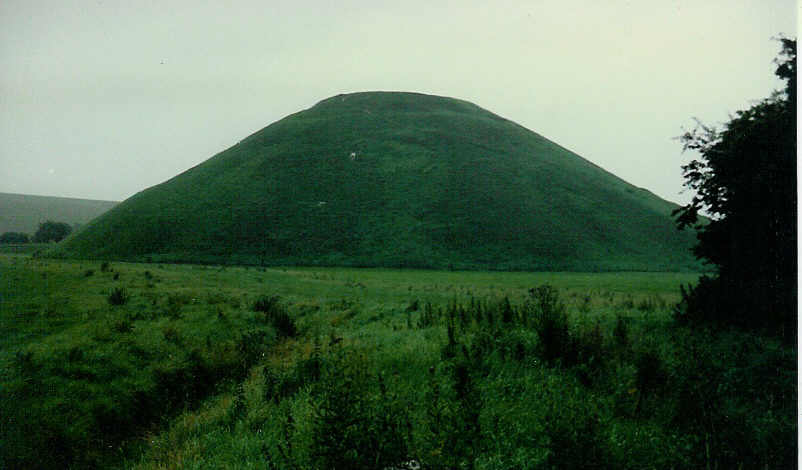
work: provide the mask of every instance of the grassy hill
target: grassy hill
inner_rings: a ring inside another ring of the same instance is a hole
[[[115,206],[119,202],[96,200],[4,193],[0,193],[0,233],[11,232],[20,232],[33,235],[38,228],[39,223],[49,220],[68,223],[72,226],[79,224],[84,224]]]
[[[633,186],[532,131],[465,101],[412,93],[370,92],[335,96],[269,126],[188,171],[128,199],[53,250],[53,255],[80,258],[254,264],[367,266],[523,270],[684,270],[698,267],[689,250],[694,236],[676,230],[669,214],[675,206],[642,189]]]

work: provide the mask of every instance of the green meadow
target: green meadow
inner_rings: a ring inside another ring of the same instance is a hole
[[[14,252],[0,254],[0,440],[0,468],[209,468],[344,469],[423,468],[427,469],[622,468],[792,468],[796,461],[796,351],[776,341],[736,331],[689,329],[673,323],[672,310],[680,298],[680,286],[696,282],[697,273],[546,273],[327,268],[270,268],[53,260]]]

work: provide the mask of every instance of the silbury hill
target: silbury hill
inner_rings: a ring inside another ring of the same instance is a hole
[[[532,131],[470,103],[455,99],[413,93],[367,92],[335,96],[274,123],[202,163],[161,184],[142,191],[91,222],[50,252],[55,256],[114,260],[238,264],[440,268],[496,270],[693,270],[699,267],[691,253],[693,234],[677,231],[669,213],[677,206],[632,185]]]

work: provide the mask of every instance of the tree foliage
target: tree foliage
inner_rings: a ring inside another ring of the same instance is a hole
[[[7,243],[22,244],[30,242],[30,237],[27,233],[13,232],[4,232],[0,237],[0,243]]]
[[[55,222],[49,220],[43,223],[40,223],[38,229],[33,238],[33,241],[37,243],[58,242],[65,238],[72,230],[70,226],[66,223],[60,222]]]
[[[787,336],[795,332],[797,259],[796,254],[796,40],[781,38],[782,47],[775,74],[786,82],[785,89],[734,115],[721,131],[697,121],[697,128],[680,136],[684,149],[698,152],[699,157],[682,167],[686,187],[696,192],[691,202],[675,211],[678,227],[683,228],[692,226],[696,229],[698,242],[694,249],[694,255],[716,267],[715,276],[703,278],[697,287],[685,293],[680,317],[771,330]],[[709,215],[709,221],[703,222],[699,213]]]

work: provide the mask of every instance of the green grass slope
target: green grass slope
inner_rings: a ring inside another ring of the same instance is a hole
[[[683,270],[698,267],[689,251],[693,235],[676,230],[669,214],[675,205],[633,186],[541,136],[470,103],[454,99],[412,93],[368,92],[334,96],[269,126],[188,171],[128,199],[61,244],[51,254],[79,258],[256,264],[280,264],[529,270]]]
[[[77,224],[84,224],[115,206],[119,202],[111,201],[96,200],[4,193],[0,193],[0,233],[11,232],[20,232],[33,235],[38,228],[39,223],[49,220],[60,222],[65,222],[73,226]]]

